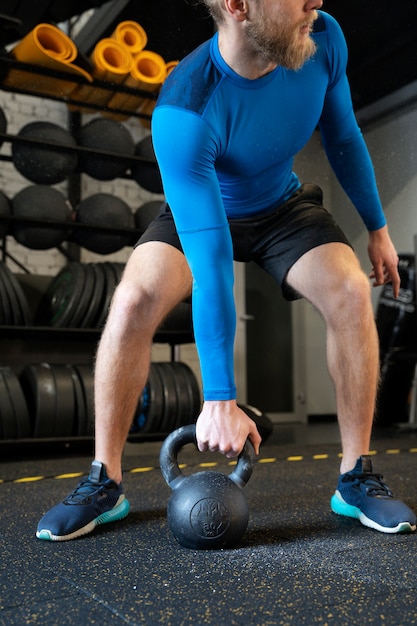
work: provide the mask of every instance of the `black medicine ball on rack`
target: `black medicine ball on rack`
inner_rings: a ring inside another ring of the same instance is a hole
[[[12,232],[15,239],[21,244],[32,249],[49,249],[59,245],[69,237],[70,229],[66,226],[60,226],[60,224],[72,224],[71,212],[62,193],[55,188],[44,185],[33,185],[23,189],[15,195],[12,201],[12,215],[20,219],[13,222]]]
[[[135,156],[144,158],[141,160],[132,161],[131,171],[132,177],[142,188],[153,193],[162,194],[163,192],[163,187],[159,167],[157,163],[153,147],[151,134],[144,139],[137,143],[135,149]]]
[[[12,158],[15,168],[27,179],[38,184],[55,184],[63,181],[76,170],[78,160],[76,151],[71,148],[76,148],[76,142],[68,131],[56,124],[45,121],[36,121],[26,125],[17,133],[17,138],[27,141],[15,141],[12,146]]]
[[[129,130],[124,125],[117,121],[104,118],[95,118],[82,127],[77,137],[78,145],[84,148],[88,148],[97,152],[84,151],[79,153],[79,166],[83,172],[98,180],[111,180],[115,178],[124,176],[130,164],[130,158],[134,152],[134,142]]]
[[[130,207],[121,199],[113,195],[105,193],[97,193],[81,201],[76,211],[76,223],[90,227],[85,229],[74,229],[74,238],[77,243],[88,250],[101,254],[109,254],[119,250],[131,243],[134,236],[133,232],[128,231],[134,231],[134,218]]]

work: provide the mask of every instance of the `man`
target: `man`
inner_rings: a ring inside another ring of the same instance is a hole
[[[320,11],[322,0],[205,0],[218,26],[218,33],[179,64],[166,81],[153,116],[152,133],[168,205],[146,232],[134,250],[117,289],[100,342],[95,369],[96,455],[89,476],[61,503],[51,509],[38,524],[38,538],[63,541],[90,532],[98,524],[123,518],[130,508],[122,489],[121,456],[140,392],[147,380],[153,334],[169,311],[192,292],[194,328],[203,381],[204,403],[196,425],[199,450],[219,451],[229,457],[237,456],[249,436],[258,454],[260,439],[255,423],[237,406],[233,362],[235,319],[233,292],[233,261],[255,261],[273,275],[287,298],[305,297],[322,313],[327,326],[328,367],[334,381],[343,453],[340,479],[330,504],[334,512],[359,519],[364,525],[389,533],[415,531],[416,516],[405,504],[395,499],[380,475],[374,473],[368,456],[379,370],[378,345],[368,279],[344,234],[322,206],[321,190],[315,185],[301,185],[292,169],[293,157],[305,145],[318,125],[329,162],[369,230],[369,255],[372,265],[371,278],[376,286],[391,281],[395,295],[399,291],[398,257],[390,238],[377,190],[372,165],[354,116],[346,75],[347,52],[344,38],[335,20]]]

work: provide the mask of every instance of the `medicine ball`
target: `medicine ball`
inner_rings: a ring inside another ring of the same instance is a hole
[[[16,141],[12,146],[12,159],[15,167],[26,179],[38,184],[55,184],[63,181],[76,169],[78,160],[76,152],[70,149],[57,149],[47,145],[49,142],[60,145],[76,146],[76,142],[68,131],[58,125],[44,121],[30,122],[22,128],[17,135],[18,138],[30,140],[40,140],[40,144],[36,141],[32,143]]]
[[[0,108],[0,133],[2,134],[6,134],[7,132],[7,119],[3,110],[3,109]],[[3,143],[3,141],[1,138],[0,141],[0,147]]]
[[[106,156],[93,152],[84,152],[79,154],[79,165],[81,170],[92,177],[99,180],[111,180],[115,178],[124,176],[130,164],[130,159],[134,152],[134,141],[128,129],[122,124],[114,120],[103,118],[95,118],[82,127],[77,137],[79,146],[93,150],[104,151],[112,153]],[[127,158],[123,158],[114,155],[123,155]]]
[[[162,205],[161,201],[149,201],[140,206],[136,211],[134,215],[134,218],[136,229],[142,232],[146,230],[149,225],[157,215],[161,209]]]
[[[34,185],[25,188],[15,195],[12,201],[12,214],[19,218],[25,218],[29,221],[14,222],[12,230],[14,238],[21,244],[31,249],[48,249],[57,246],[67,239],[70,229],[63,227],[59,227],[59,222],[66,223],[71,223],[71,212],[62,193],[52,187],[41,185]],[[30,223],[30,220],[41,220],[45,223],[39,225]],[[51,223],[50,227],[47,222]]]
[[[11,203],[8,197],[0,190],[0,216],[3,216],[7,217],[11,215]],[[0,220],[0,237],[3,237],[7,235],[9,231],[9,223],[6,221]]]
[[[132,161],[131,171],[132,177],[142,188],[153,193],[163,193],[163,187],[159,167],[157,163],[153,147],[151,134],[144,139],[137,143],[135,149],[135,156],[139,157],[143,157],[144,161]]]
[[[101,254],[109,254],[117,251],[130,244],[133,236],[130,232],[114,232],[114,229],[134,230],[134,218],[130,208],[124,201],[117,197],[106,193],[97,193],[83,200],[76,211],[76,222],[90,227],[85,229],[81,228],[75,229],[74,238],[78,244],[91,251]]]

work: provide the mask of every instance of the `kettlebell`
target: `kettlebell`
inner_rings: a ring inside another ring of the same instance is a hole
[[[194,423],[177,429],[168,435],[161,448],[160,457],[160,465],[163,476],[172,491],[167,508],[168,525],[176,539],[183,547],[200,550],[227,548],[237,544],[246,530],[249,517],[249,509],[243,489],[252,474],[256,456],[252,443],[248,439],[233,471],[229,476],[212,470],[201,471],[186,477],[181,471],[177,461],[178,453],[183,446],[189,443],[196,443],[196,427]]]

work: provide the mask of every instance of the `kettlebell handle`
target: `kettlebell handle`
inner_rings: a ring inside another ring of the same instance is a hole
[[[169,486],[173,489],[178,486],[184,477],[178,465],[177,459],[178,454],[182,447],[189,443],[194,443],[197,447],[196,428],[195,424],[190,424],[179,428],[170,433],[163,443],[160,452],[160,466],[163,477]],[[256,455],[252,444],[248,438],[239,457],[235,469],[228,477],[241,488],[245,486],[251,476],[256,460]]]

